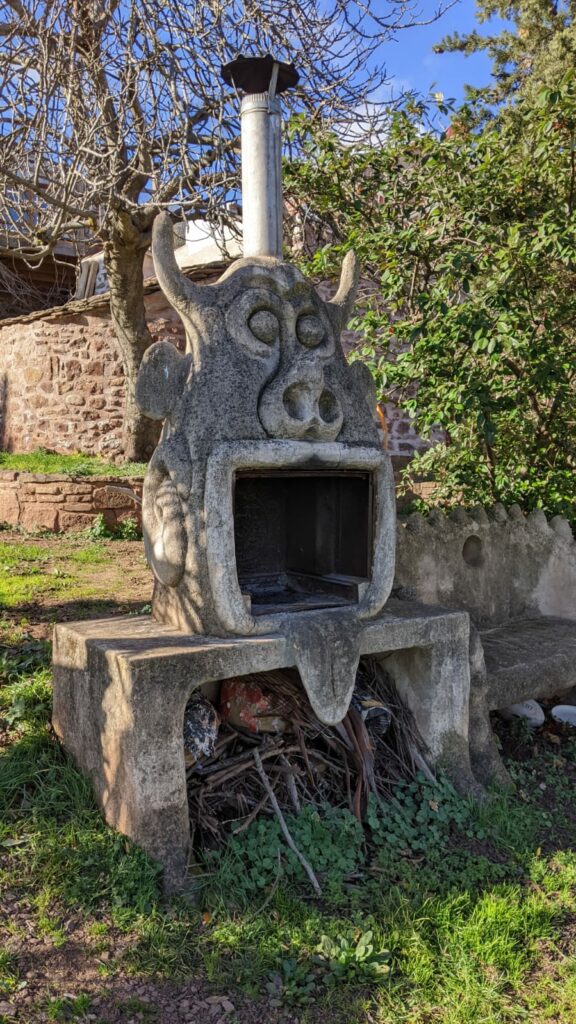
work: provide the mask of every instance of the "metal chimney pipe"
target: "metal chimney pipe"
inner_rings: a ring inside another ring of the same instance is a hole
[[[248,95],[243,98],[241,108],[242,198],[243,253],[245,257],[260,256],[282,257],[282,193],[281,170],[281,100],[266,93]]]
[[[298,75],[293,66],[277,61],[269,55],[263,57],[249,58],[240,57],[222,68],[222,76],[226,82],[245,91],[241,106],[242,196],[243,252],[244,257],[265,256],[282,259],[282,229],[283,211],[281,169],[282,150],[281,127],[281,105],[278,94],[297,84]]]

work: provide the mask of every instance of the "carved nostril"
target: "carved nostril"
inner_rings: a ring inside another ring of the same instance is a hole
[[[289,417],[296,420],[304,421],[310,418],[308,389],[306,385],[299,383],[291,384],[284,392],[283,397],[283,405]]]
[[[319,411],[321,419],[327,423],[333,423],[340,417],[340,405],[335,395],[329,389],[324,389],[320,395],[319,404]]]

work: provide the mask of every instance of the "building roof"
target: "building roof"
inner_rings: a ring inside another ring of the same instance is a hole
[[[30,323],[39,320],[52,320],[64,316],[72,316],[88,312],[93,312],[109,308],[110,302],[110,296],[109,291],[82,299],[69,301],[61,305],[35,311],[25,314],[0,320],[0,328],[11,324]],[[230,263],[220,260],[212,263],[187,268],[183,267],[182,272],[192,280],[200,281],[206,278],[211,278],[225,270]],[[161,290],[156,277],[150,277],[144,281],[144,296]]]

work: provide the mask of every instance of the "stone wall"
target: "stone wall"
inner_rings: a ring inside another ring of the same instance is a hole
[[[98,296],[93,299],[70,303],[58,309],[0,322],[0,449],[21,452],[32,451],[42,447],[59,452],[79,452],[110,457],[122,452],[122,423],[124,403],[124,372],[121,357],[113,330],[107,301]],[[149,327],[155,340],[172,340],[179,348],[184,346],[184,332],[180,321],[157,290],[147,296]]]
[[[100,295],[59,307],[0,322],[0,450],[24,452],[45,448],[61,453],[76,452],[112,457],[122,455],[122,425],[124,402],[124,372],[121,357],[112,327],[107,295]],[[180,319],[159,290],[154,278],[145,284],[148,325],[155,340],[170,340],[182,351],[184,344],[184,331]],[[422,444],[407,413],[390,402],[385,407],[390,452],[407,460]],[[222,272],[220,268],[206,268],[189,276],[202,282],[213,280]],[[358,335],[346,330],[343,336],[345,348],[351,350],[358,342]],[[333,291],[333,285],[321,284],[318,289],[324,297]]]
[[[96,516],[102,514],[107,525],[112,528],[128,517],[135,518],[140,525],[140,503],[132,497],[131,491],[141,500],[142,488],[142,479],[107,479],[85,477],[77,478],[55,474],[48,475],[9,471],[0,471],[0,522],[22,527],[27,530],[46,529],[56,531],[81,530],[91,526]]]

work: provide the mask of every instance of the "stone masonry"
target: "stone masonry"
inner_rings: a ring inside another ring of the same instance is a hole
[[[109,457],[121,453],[125,379],[121,358],[113,330],[107,301],[97,296],[91,300],[70,303],[65,307],[0,323],[0,450],[25,452],[44,447],[61,452],[79,452]],[[154,304],[154,295],[149,295],[149,324],[154,340],[170,340],[178,346],[183,344],[183,331],[171,312]]]
[[[104,479],[87,477],[72,479],[68,476],[55,474],[47,475],[8,471],[1,471],[0,476],[0,523],[23,527],[28,530],[45,529],[57,531],[82,530],[92,525],[96,516],[103,515],[107,526],[112,528],[131,516],[140,524],[140,502],[134,498],[141,499],[143,481],[122,478],[116,479]]]

